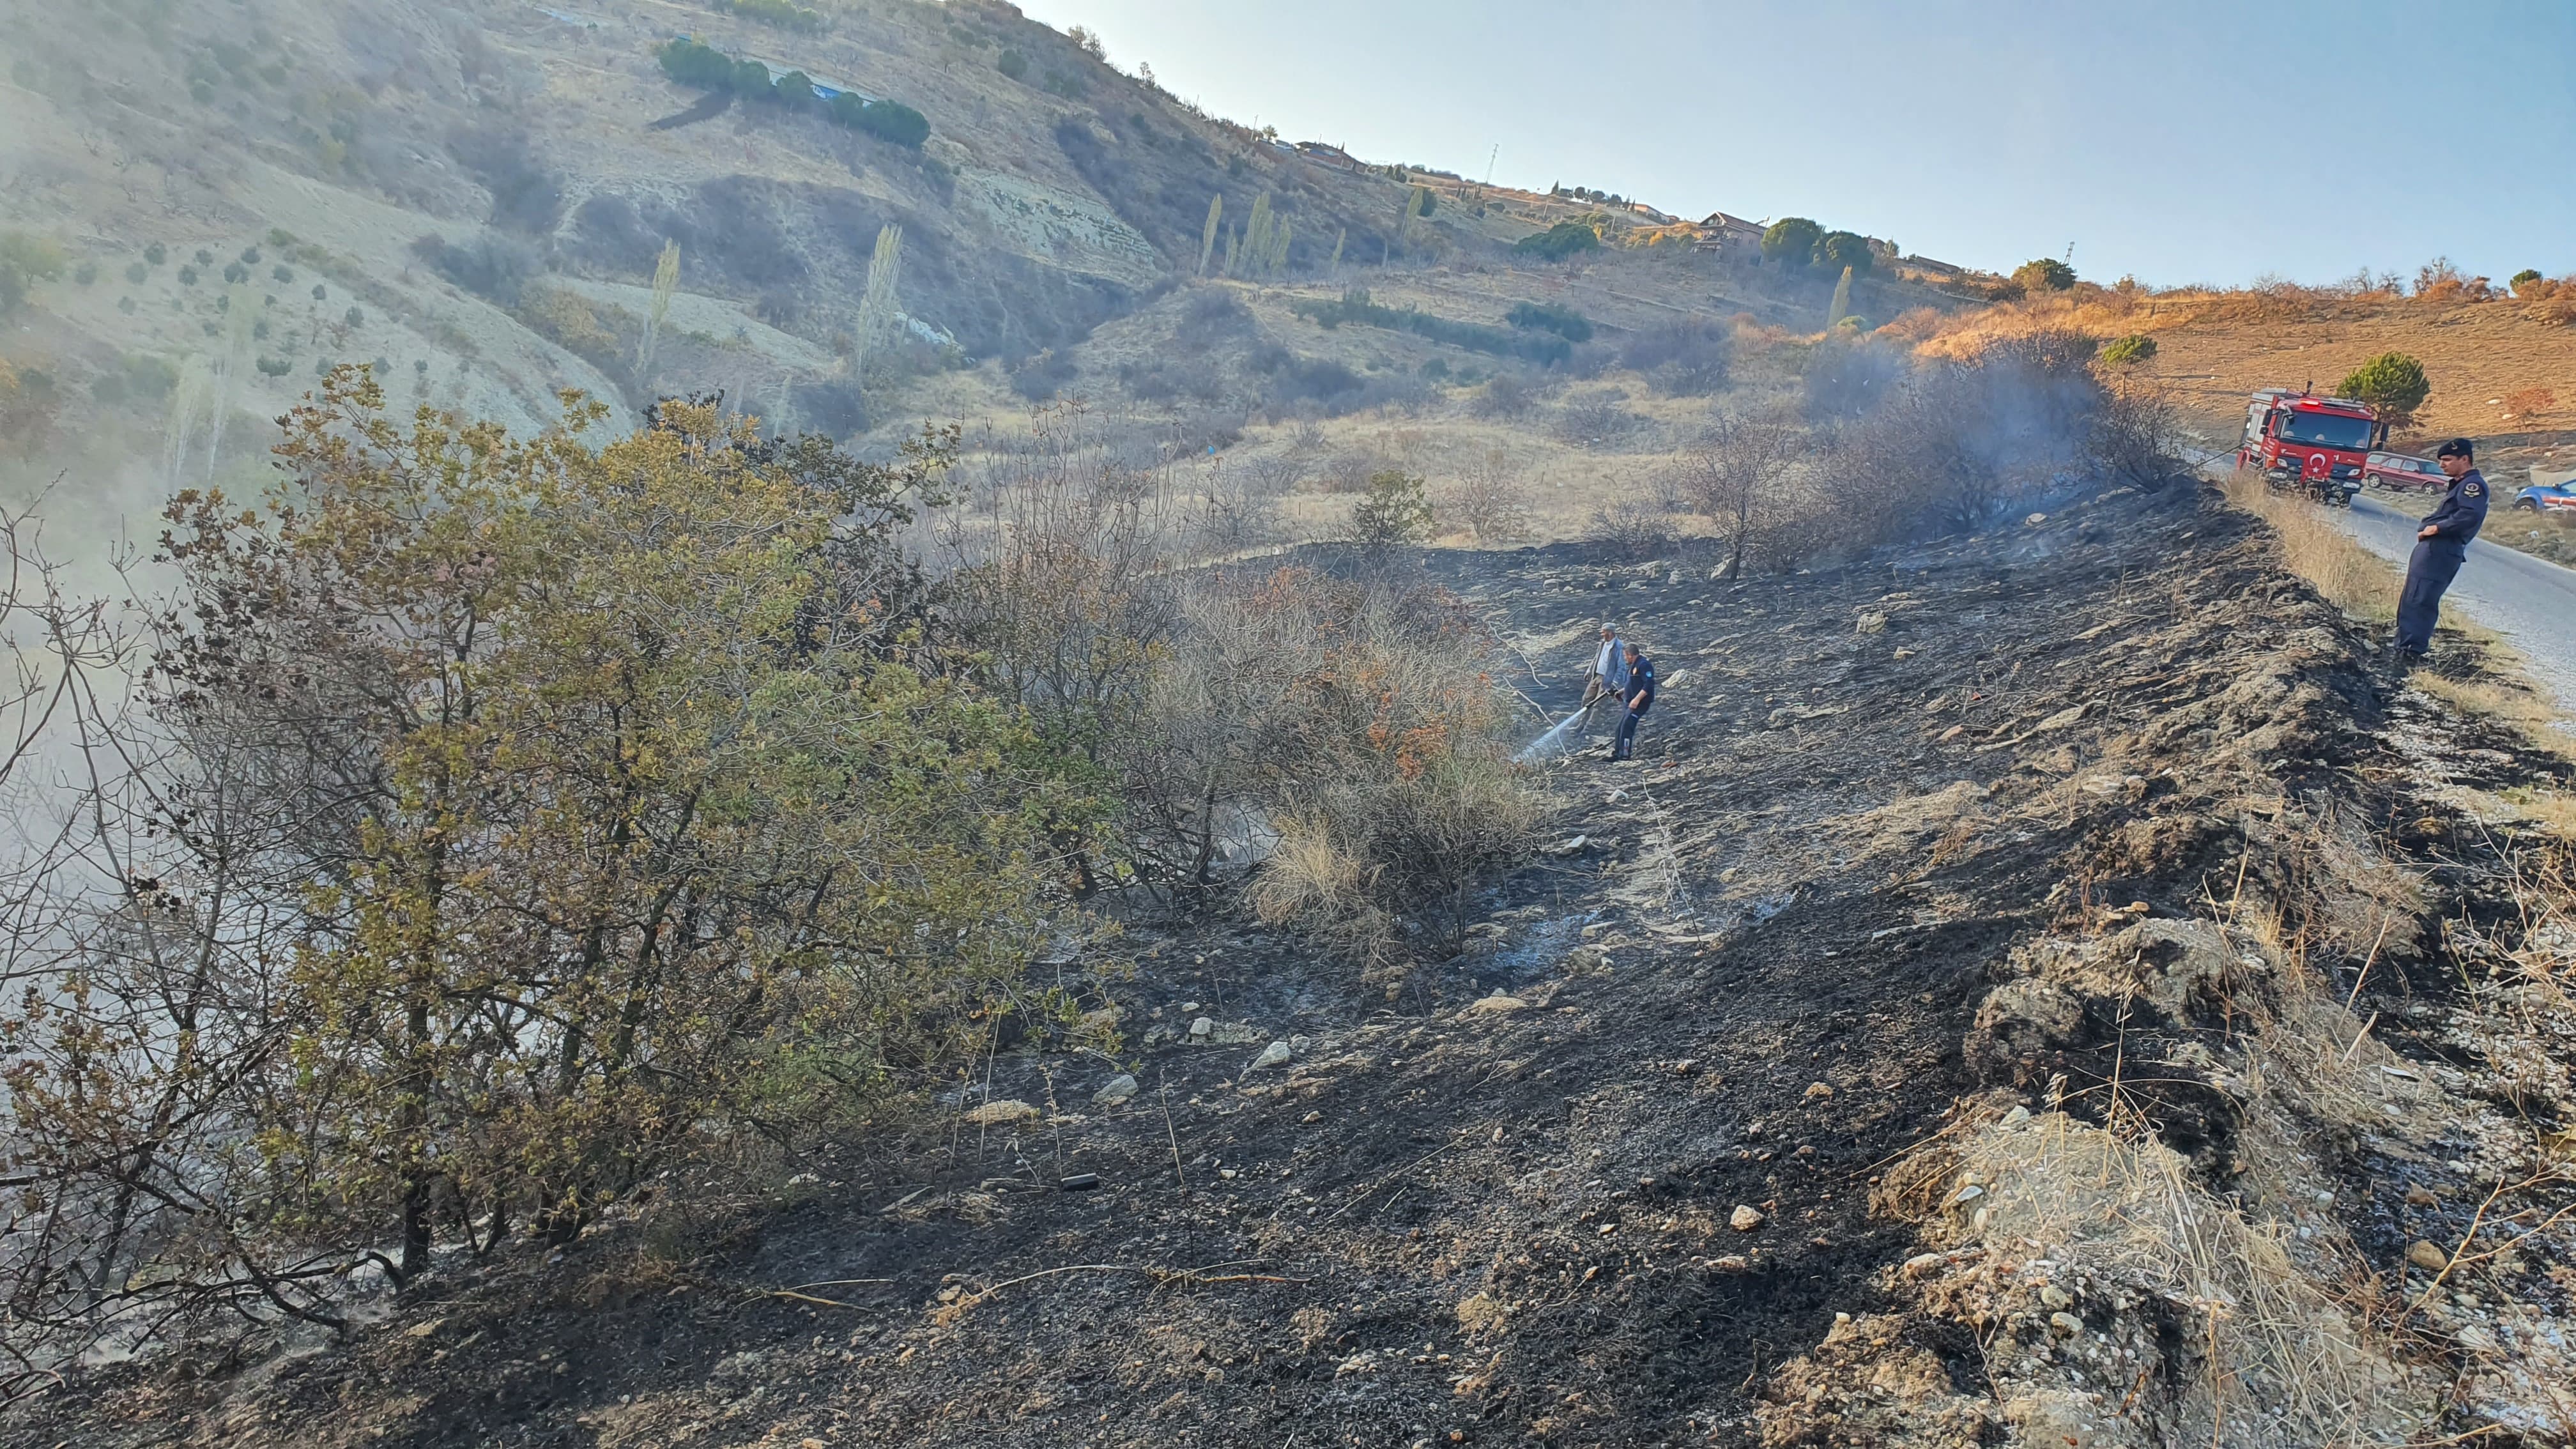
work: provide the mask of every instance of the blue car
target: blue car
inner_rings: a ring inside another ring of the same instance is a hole
[[[2512,507],[2515,511],[2535,513],[2576,511],[2576,472],[2551,475],[2534,469],[2534,482],[2516,495]]]

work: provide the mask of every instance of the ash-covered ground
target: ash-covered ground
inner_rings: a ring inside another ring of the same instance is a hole
[[[2498,1424],[2485,1443],[2565,1443],[2571,1403],[2568,1016],[2543,843],[2516,818],[2515,793],[2563,770],[2374,672],[2367,640],[2275,564],[2254,523],[2181,486],[2106,494],[1993,533],[1795,578],[1712,581],[1707,563],[1605,564],[1572,549],[1432,555],[1424,567],[1478,602],[1538,668],[1515,683],[1561,712],[1606,617],[1658,660],[1665,688],[1629,766],[1584,754],[1547,768],[1559,811],[1534,862],[1475,901],[1464,950],[1390,997],[1300,944],[1236,922],[1130,932],[1141,970],[1112,988],[1130,1058],[1004,1053],[980,1089],[901,1141],[811,1160],[786,1189],[602,1226],[571,1249],[444,1271],[351,1341],[271,1354],[204,1349],[122,1369],[19,1409],[10,1441],[47,1444],[1170,1445],[2423,1442]]]

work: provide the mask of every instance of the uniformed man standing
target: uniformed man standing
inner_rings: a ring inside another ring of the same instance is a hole
[[[1634,643],[1622,643],[1627,677],[1623,687],[1628,692],[1622,702],[1625,707],[1614,742],[1612,758],[1615,762],[1632,760],[1637,727],[1655,700],[1657,682],[1654,664],[1642,655]]]
[[[2473,444],[2465,437],[2449,440],[2436,451],[2437,463],[2453,482],[2440,505],[2421,522],[2398,605],[2396,647],[2401,668],[2426,657],[2438,619],[2441,598],[2463,564],[2468,543],[2478,535],[2490,502],[2486,482],[2474,466]]]

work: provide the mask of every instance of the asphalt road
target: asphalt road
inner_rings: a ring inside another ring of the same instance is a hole
[[[2535,676],[2570,714],[2576,717],[2576,572],[2480,538],[2469,546],[2465,565],[2446,594],[2443,605],[2446,616],[2456,609],[2504,636],[2529,662]],[[2349,510],[2329,509],[2336,522],[2369,549],[2403,566],[2411,554],[2420,518],[2439,502],[2436,494],[2393,495],[2364,491]],[[2491,534],[2511,528],[2513,516],[2500,499],[2485,528]]]

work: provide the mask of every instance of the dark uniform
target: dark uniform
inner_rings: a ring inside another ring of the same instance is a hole
[[[2490,492],[2481,474],[2474,468],[2453,481],[2442,503],[2420,522],[2438,532],[2415,543],[2397,610],[2397,647],[2402,654],[2428,654],[2438,619],[2440,600],[2464,562],[2466,545],[2478,535],[2487,511]]]
[[[1635,733],[1639,722],[1653,703],[1656,689],[1656,673],[1651,661],[1641,655],[1629,667],[1629,676],[1623,701],[1627,708],[1618,727],[1612,759],[1623,760],[1632,758]]]

